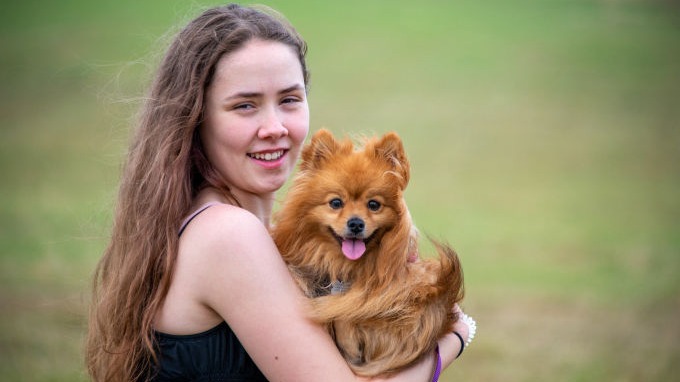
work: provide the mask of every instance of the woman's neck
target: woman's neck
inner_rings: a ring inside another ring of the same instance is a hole
[[[274,194],[268,195],[258,195],[249,194],[245,195],[238,195],[236,196],[242,208],[247,210],[255,215],[264,225],[268,230],[269,227],[272,210],[274,199]]]
[[[239,193],[235,193],[234,196],[242,208],[252,213],[269,229],[269,225],[275,197],[275,193],[267,194],[263,195],[259,194]],[[212,187],[207,187],[200,191],[194,200],[192,209],[196,209],[205,204],[214,201],[227,204],[235,204],[230,200],[221,192],[217,189]]]

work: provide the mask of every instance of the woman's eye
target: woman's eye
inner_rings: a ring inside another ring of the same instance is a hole
[[[301,101],[300,100],[300,99],[296,97],[287,97],[281,100],[282,105],[283,104],[293,104]]]
[[[339,209],[343,207],[343,201],[338,198],[334,198],[329,202],[329,206],[333,209]]]
[[[369,200],[367,204],[368,208],[372,211],[376,211],[380,209],[381,205],[378,201],[373,200]]]
[[[250,110],[254,108],[254,105],[247,103],[245,104],[239,104],[234,107],[234,109],[245,110]]]

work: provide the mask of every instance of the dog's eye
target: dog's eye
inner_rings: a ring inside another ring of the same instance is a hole
[[[372,211],[376,211],[380,209],[381,205],[378,201],[373,200],[369,200],[367,205],[370,210]]]
[[[333,209],[339,209],[343,207],[343,203],[341,199],[337,198],[333,198],[329,203],[329,206]]]

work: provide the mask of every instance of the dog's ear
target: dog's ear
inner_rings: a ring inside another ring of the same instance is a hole
[[[316,168],[333,154],[338,148],[338,143],[330,131],[326,129],[321,129],[312,136],[311,141],[303,150],[301,156],[302,160],[300,166],[300,170],[306,170]]]
[[[390,132],[383,136],[375,145],[375,151],[377,156],[385,159],[392,167],[395,173],[400,176],[403,182],[403,188],[407,185],[410,177],[410,166],[400,137],[395,132]]]

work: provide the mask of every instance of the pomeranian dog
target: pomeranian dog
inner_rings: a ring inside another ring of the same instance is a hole
[[[463,276],[457,254],[448,246],[432,241],[439,254],[439,260],[408,261],[409,257],[417,256],[418,236],[403,197],[410,175],[410,167],[400,138],[394,133],[366,140],[362,148],[356,150],[351,140],[336,140],[328,130],[319,130],[303,150],[299,170],[276,217],[272,233],[274,240],[297,282],[311,301],[311,318],[327,326],[341,352],[355,373],[364,376],[388,375],[412,364],[434,349],[439,338],[452,330],[452,325],[458,318],[453,311],[454,305],[463,299]]]

